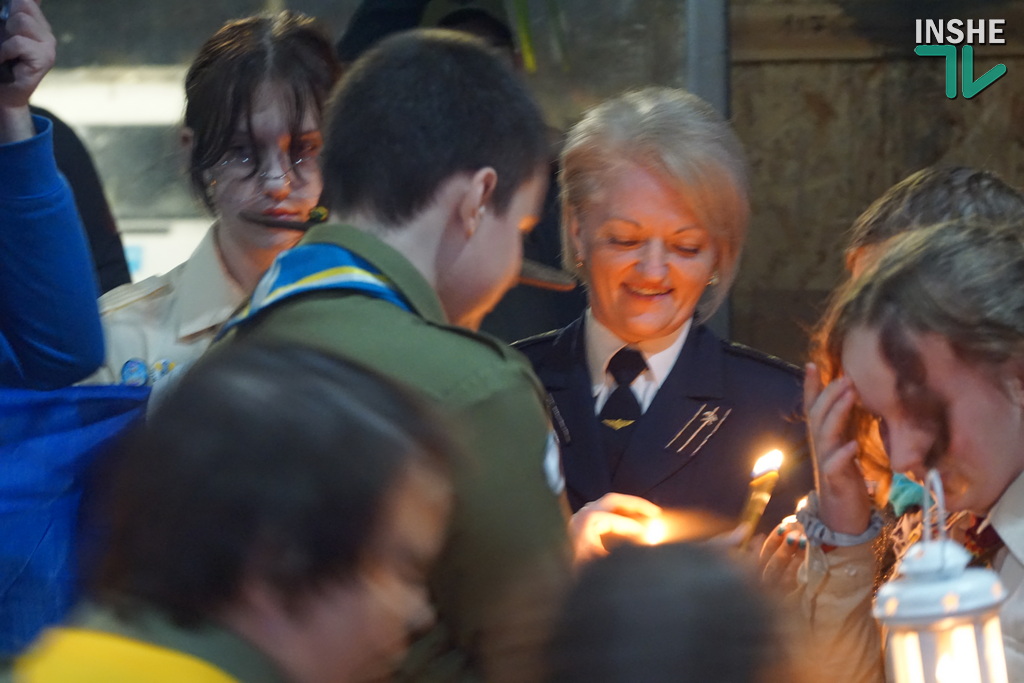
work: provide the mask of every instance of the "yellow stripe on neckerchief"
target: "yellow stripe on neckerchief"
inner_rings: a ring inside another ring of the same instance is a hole
[[[37,645],[15,661],[15,681],[26,683],[136,683],[240,683],[242,682],[206,661],[185,653],[107,632],[70,628],[57,628],[46,631]]]
[[[244,307],[223,326],[217,335],[218,339],[232,328],[257,315],[262,311],[296,295],[317,291],[344,290],[354,291],[387,301],[407,311],[412,311],[412,307],[386,276],[366,260],[343,247],[332,244],[315,243],[302,245],[280,253],[255,288],[248,304]]]

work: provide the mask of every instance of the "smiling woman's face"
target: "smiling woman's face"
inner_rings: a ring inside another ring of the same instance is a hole
[[[582,271],[588,285],[590,306],[596,319],[628,344],[667,336],[679,330],[693,315],[717,263],[716,249],[708,231],[701,226],[680,195],[655,174],[637,165],[630,164],[623,167],[609,184],[602,206],[576,222],[571,231],[572,245],[583,262]]]

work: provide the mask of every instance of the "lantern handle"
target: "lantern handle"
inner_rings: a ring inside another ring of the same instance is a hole
[[[940,474],[937,469],[930,469],[927,474],[923,493],[922,510],[924,511],[922,541],[927,543],[936,540],[942,541],[946,540],[947,535],[945,522],[947,515],[943,488]],[[934,501],[934,506],[930,505],[930,501]]]

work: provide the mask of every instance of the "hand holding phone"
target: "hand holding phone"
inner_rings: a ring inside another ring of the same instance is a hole
[[[0,0],[0,45],[7,37],[6,26],[10,13],[10,8],[12,0]],[[16,60],[10,60],[0,64],[0,84],[12,83],[14,79],[13,68]]]
[[[24,107],[44,76],[54,66],[56,55],[56,38],[39,5],[39,0],[0,0],[0,62],[4,68],[4,78],[0,80],[0,108]]]

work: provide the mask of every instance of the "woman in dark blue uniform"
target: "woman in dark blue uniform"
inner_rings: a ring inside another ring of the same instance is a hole
[[[731,521],[740,513],[746,500],[751,470],[759,455],[779,447],[788,457],[762,529],[786,514],[812,481],[804,462],[805,429],[801,419],[801,376],[795,366],[720,338],[702,324],[725,298],[735,275],[749,214],[747,170],[741,145],[729,125],[698,97],[675,89],[648,89],[613,99],[588,112],[570,133],[562,157],[563,238],[566,263],[587,285],[589,307],[582,317],[563,329],[519,343],[551,395],[553,418],[560,440],[569,500],[574,510],[610,491],[641,496],[663,506],[702,510]]]

